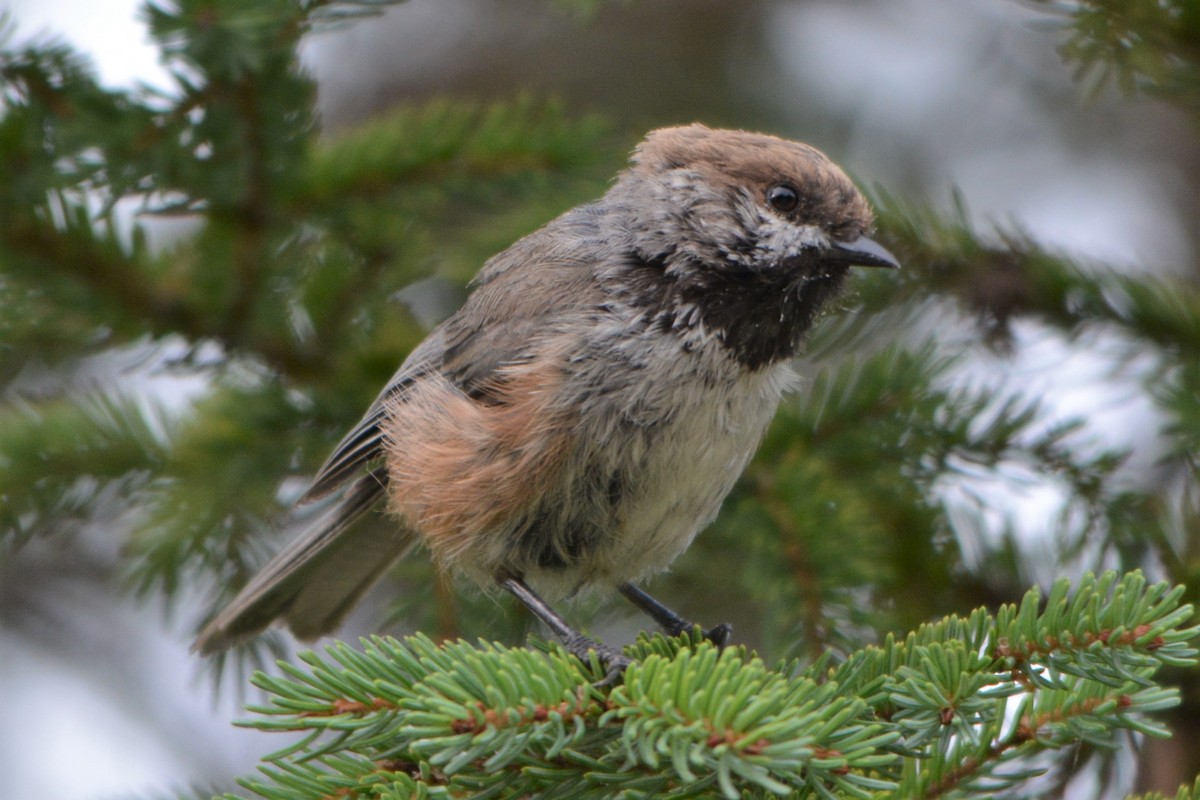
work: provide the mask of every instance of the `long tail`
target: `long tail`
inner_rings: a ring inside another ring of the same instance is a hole
[[[383,494],[387,476],[381,468],[359,478],[345,492],[336,505],[274,557],[202,631],[192,649],[209,655],[261,631],[279,618],[301,639],[315,638],[334,629],[362,595],[413,543],[412,533],[399,526],[383,530],[378,526],[352,527],[353,523],[375,506]]]

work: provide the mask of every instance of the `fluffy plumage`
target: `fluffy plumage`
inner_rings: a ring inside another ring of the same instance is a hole
[[[868,238],[871,210],[846,175],[815,148],[765,135],[692,126],[655,131],[635,150],[631,165],[600,200],[569,211],[484,264],[466,304],[415,350],[317,475],[305,500],[343,490],[329,514],[273,560],[203,632],[197,647],[213,652],[281,617],[299,634],[312,636],[332,629],[365,589],[415,541],[424,544],[442,567],[488,587],[515,576],[553,598],[595,586],[617,586],[664,569],[712,519],[750,458],[793,377],[788,362],[824,302],[838,290],[850,265],[895,266],[894,259]],[[391,532],[355,538],[353,521],[385,498],[397,522]]]

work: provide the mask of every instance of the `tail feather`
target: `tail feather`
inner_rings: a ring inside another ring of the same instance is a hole
[[[204,654],[216,653],[263,630],[276,619],[282,619],[300,639],[315,638],[334,629],[366,590],[412,546],[412,533],[401,528],[383,529],[373,526],[353,527],[353,523],[375,506],[383,494],[386,477],[379,469],[359,478],[341,497],[335,506],[274,557],[203,630],[192,648]]]

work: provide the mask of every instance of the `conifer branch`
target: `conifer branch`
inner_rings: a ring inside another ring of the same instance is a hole
[[[304,668],[281,663],[282,676],[255,675],[252,681],[270,696],[247,725],[262,730],[306,733],[302,740],[268,757],[263,779],[246,781],[245,788],[272,800],[314,800],[348,792],[360,797],[520,796],[598,798],[634,791],[657,795],[745,797],[953,797],[1001,787],[1011,789],[1045,770],[1031,760],[1084,741],[1106,747],[1119,728],[1166,736],[1151,716],[1179,703],[1177,691],[1157,685],[1153,677],[1164,665],[1195,666],[1193,608],[1179,603],[1183,589],[1110,572],[1084,578],[1071,590],[1068,580],[1057,581],[1047,598],[1032,589],[1020,604],[927,625],[904,638],[858,651],[837,667],[770,667],[738,647],[719,651],[699,637],[642,639],[627,651],[634,659],[620,686],[597,690],[598,665],[585,666],[554,645],[529,649],[458,642],[437,645],[422,635],[400,641],[375,636],[358,649],[342,644],[302,656]]]
[[[1065,255],[1048,250],[1018,229],[1000,229],[985,237],[971,224],[962,196],[956,196],[957,207],[947,216],[877,189],[875,197],[883,239],[904,263],[915,266],[900,277],[900,282],[862,281],[863,298],[868,308],[879,308],[896,303],[896,291],[911,296],[928,296],[931,291],[957,298],[963,308],[976,317],[994,340],[1006,340],[1010,321],[1019,317],[1033,318],[1072,334],[1101,322],[1127,332],[1138,341],[1148,342],[1192,360],[1200,356],[1200,292],[1193,283],[1162,277],[1133,276],[1099,265],[1083,265]]]

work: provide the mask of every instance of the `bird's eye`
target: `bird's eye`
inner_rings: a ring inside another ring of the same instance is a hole
[[[766,195],[767,202],[775,210],[782,213],[788,213],[795,209],[799,203],[799,194],[793,186],[786,184],[778,184],[769,188]]]

